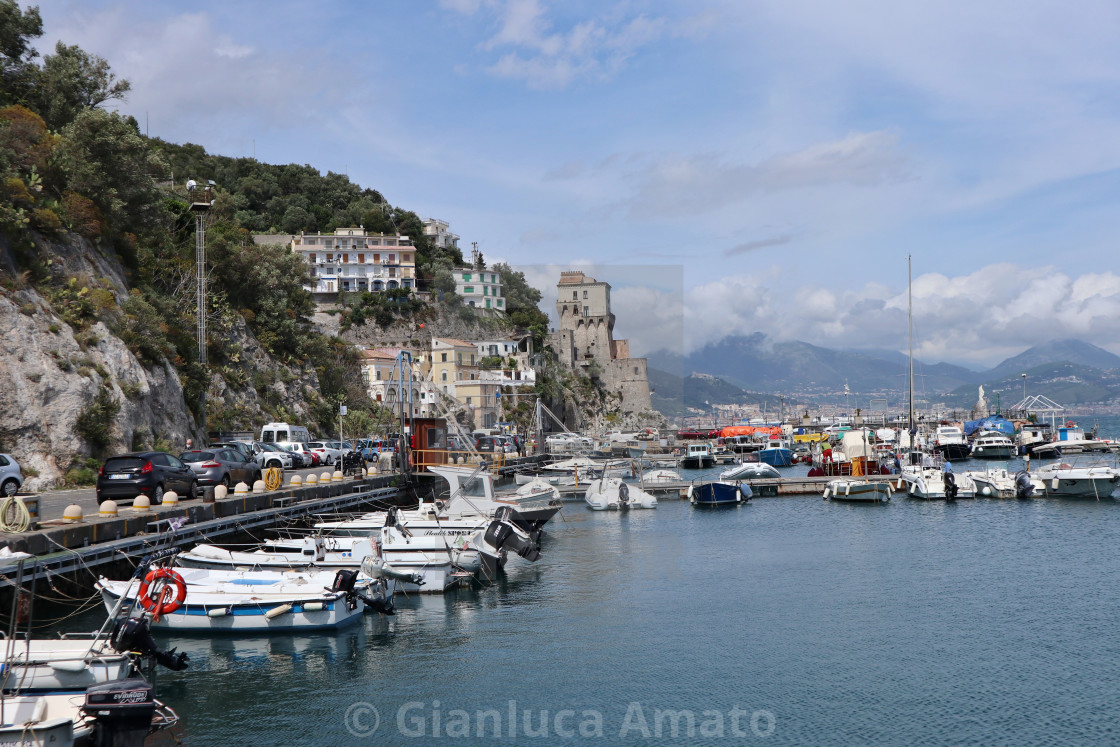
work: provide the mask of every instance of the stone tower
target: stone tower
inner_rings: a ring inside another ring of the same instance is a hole
[[[556,304],[558,326],[553,338],[553,346],[563,364],[600,380],[606,389],[621,396],[624,411],[638,412],[651,409],[646,358],[630,358],[628,340],[613,340],[615,317],[610,308],[610,284],[596,280],[580,271],[566,271],[561,273]]]

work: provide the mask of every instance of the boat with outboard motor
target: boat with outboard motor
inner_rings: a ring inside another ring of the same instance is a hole
[[[896,485],[900,491],[905,484],[907,496],[927,500],[947,500],[976,498],[976,485],[967,473],[956,474],[937,467],[914,465],[903,466]]]
[[[977,495],[981,497],[1006,498],[1029,498],[1044,495],[1045,487],[1042,480],[1026,470],[1022,470],[1013,473],[1004,468],[993,468],[983,471],[970,471],[965,473],[971,478],[976,486]]]
[[[1016,448],[1011,439],[999,432],[989,431],[978,434],[973,440],[971,454],[972,458],[981,459],[1009,459],[1016,454]]]
[[[605,510],[652,509],[657,507],[657,498],[635,485],[630,485],[617,478],[599,478],[589,483],[584,496],[586,502],[591,509],[600,511]]]
[[[1120,474],[1115,467],[1101,463],[1095,463],[1089,460],[1064,458],[1066,461],[1057,461],[1044,465],[1034,472],[1034,477],[1042,482],[1046,497],[1087,498],[1103,499],[1111,497],[1120,482]]]

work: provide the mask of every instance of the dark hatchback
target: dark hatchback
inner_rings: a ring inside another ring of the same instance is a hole
[[[123,454],[108,458],[100,469],[96,486],[96,495],[99,504],[110,499],[128,499],[143,495],[149,496],[153,504],[162,503],[163,493],[173,491],[185,499],[194,497],[197,485],[197,479],[192,469],[175,456],[162,452],[153,451]]]

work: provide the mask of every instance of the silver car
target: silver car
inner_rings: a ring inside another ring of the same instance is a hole
[[[244,482],[250,486],[261,477],[260,465],[253,461],[247,461],[244,455],[239,450],[231,448],[212,448],[214,449],[187,451],[181,454],[180,459],[190,467],[197,477],[199,485],[206,486],[222,484],[228,489],[240,482]]]
[[[16,460],[9,454],[0,454],[0,495],[7,497],[14,496],[20,488],[24,480],[20,466]]]
[[[298,466],[295,460],[302,464],[302,457],[272,444],[261,442],[255,442],[251,445],[257,450],[256,461],[266,468],[278,467],[288,469]]]

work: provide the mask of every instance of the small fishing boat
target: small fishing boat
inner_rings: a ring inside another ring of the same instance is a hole
[[[905,465],[897,482],[897,489],[902,490],[902,485],[906,485],[907,496],[927,500],[945,500],[976,498],[976,485],[966,472],[959,475],[936,468]]]
[[[752,494],[749,486],[729,481],[713,481],[690,486],[687,495],[691,505],[698,507],[711,507],[740,505],[750,500]]]
[[[683,481],[682,477],[677,471],[670,469],[654,469],[642,474],[639,481],[639,486],[645,490],[659,490],[672,489],[678,487]]]
[[[781,439],[771,439],[764,448],[758,451],[759,461],[777,467],[784,467],[792,465],[793,452],[789,447],[787,442]]]
[[[327,588],[306,578],[299,580],[272,580],[242,583],[217,581],[209,585],[188,585],[179,571],[171,568],[153,568],[139,585],[136,579],[116,581],[101,577],[95,585],[100,592],[107,609],[112,612],[120,600],[151,612],[153,628],[199,633],[255,631],[301,631],[335,628],[356,621],[364,611],[365,602],[355,585],[358,572],[342,570],[335,573],[333,583]]]
[[[600,478],[591,482],[585,493],[585,500],[592,510],[611,510],[652,509],[657,507],[657,499],[637,486],[628,484],[617,478]]]
[[[75,638],[28,638],[0,641],[0,646],[4,646],[6,663],[0,676],[3,690],[25,694],[66,690],[84,690],[93,685],[126,678],[132,673],[131,659],[128,654],[114,650],[107,639]]]
[[[865,480],[850,478],[840,478],[829,481],[822,496],[828,500],[850,502],[889,502],[893,491],[890,481],[885,479]]]
[[[690,443],[681,459],[681,467],[687,469],[704,469],[712,466],[714,462],[709,444],[705,443]]]

